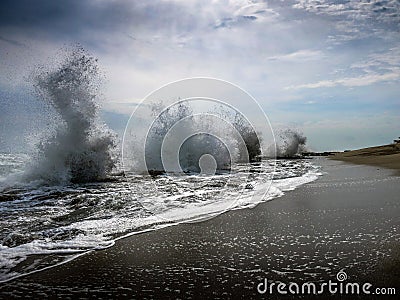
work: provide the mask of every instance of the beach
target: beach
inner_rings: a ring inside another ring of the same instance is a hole
[[[233,210],[203,222],[180,224],[153,231],[135,235],[116,241],[115,245],[105,250],[93,251],[62,265],[10,281],[1,285],[1,295],[5,298],[31,296],[36,298],[49,297],[75,298],[79,297],[114,298],[141,298],[186,299],[213,298],[217,299],[240,298],[281,298],[278,293],[260,295],[256,287],[266,279],[270,282],[312,282],[319,283],[336,279],[337,272],[344,271],[347,275],[347,282],[371,283],[373,289],[378,286],[400,288],[399,221],[400,206],[399,199],[400,179],[392,170],[361,165],[356,165],[316,157],[314,163],[322,166],[323,177],[271,201],[260,204],[252,209]],[[327,291],[325,297],[339,298],[344,295],[330,295]],[[374,299],[375,295],[369,295],[368,299]]]
[[[356,164],[363,164],[381,167],[397,170],[397,174],[400,175],[400,143],[392,144],[380,146],[372,147],[349,151],[341,152],[337,153],[330,158],[334,159],[344,161]]]

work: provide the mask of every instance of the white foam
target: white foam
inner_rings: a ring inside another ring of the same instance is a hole
[[[99,210],[88,218],[76,221],[68,225],[57,227],[60,232],[68,232],[75,230],[82,233],[73,237],[62,240],[53,240],[49,238],[36,239],[30,242],[14,247],[0,247],[0,265],[3,270],[10,270],[31,255],[55,254],[66,255],[60,258],[62,263],[84,253],[96,249],[100,249],[112,246],[116,240],[133,234],[175,225],[186,222],[196,222],[208,219],[230,210],[253,208],[259,204],[280,197],[286,192],[317,179],[322,174],[308,163],[304,162],[295,165],[309,168],[306,173],[297,177],[277,179],[270,183],[268,174],[250,182],[252,189],[239,188],[245,184],[241,184],[235,188],[229,186],[221,188],[207,187],[207,183],[215,183],[215,179],[228,178],[233,175],[206,177],[177,177],[175,183],[179,191],[177,195],[162,196],[161,192],[154,197],[144,196],[142,205],[151,205],[153,214],[137,214],[132,217],[132,212],[141,212],[137,205],[132,204],[140,199],[132,195],[131,204],[127,203],[122,210]],[[31,199],[37,195],[50,194],[54,187],[43,188],[26,192],[26,196],[20,201],[21,205],[31,203]],[[117,191],[116,186],[107,191],[113,202],[123,200],[124,194],[120,191],[130,191],[122,187]],[[150,186],[149,178],[135,176],[134,179],[138,187],[142,186],[147,195]],[[6,281],[21,275],[14,272],[5,272],[0,276],[0,281]],[[171,178],[158,178],[155,184],[167,187],[171,185]],[[290,168],[282,165],[282,169],[278,170],[279,177],[286,176],[294,171],[288,171],[294,163],[290,163]],[[191,190],[190,180],[204,180],[204,183],[199,189]],[[55,190],[66,192],[70,191],[76,193],[76,189],[69,187],[60,187]],[[189,201],[193,196],[199,197],[198,201]],[[59,209],[66,210],[61,200]],[[135,193],[141,193],[139,188]],[[95,193],[97,188],[92,188]],[[28,222],[29,218],[23,222]]]
[[[273,181],[273,185],[277,188],[284,192],[285,191],[290,191],[295,189],[300,186],[311,182],[316,180],[318,177],[322,175],[322,173],[314,171],[310,171],[305,174],[299,177],[286,178],[282,179],[278,179]]]

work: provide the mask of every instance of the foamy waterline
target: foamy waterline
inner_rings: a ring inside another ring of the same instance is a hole
[[[183,223],[203,221],[229,211],[256,207],[258,204],[272,200],[282,196],[288,191],[294,190],[300,186],[315,180],[321,175],[316,168],[311,170],[299,177],[288,178],[273,180],[265,197],[261,199],[244,194],[232,205],[227,208],[226,202],[223,198],[218,201],[213,201],[205,205],[197,204],[187,204],[183,207],[170,209],[159,214],[147,217],[133,219],[129,216],[125,217],[117,216],[105,219],[91,220],[84,220],[76,222],[70,225],[58,228],[61,230],[81,230],[87,234],[79,235],[73,239],[55,243],[35,240],[29,243],[13,247],[8,247],[2,246],[0,249],[2,259],[0,262],[3,268],[10,270],[24,260],[29,256],[52,254],[68,255],[53,265],[49,265],[42,268],[24,273],[5,273],[0,280],[0,282],[5,282],[54,267],[58,266],[95,250],[105,249],[113,246],[116,241],[133,235],[161,229],[170,226],[174,226]],[[262,192],[265,187],[263,184],[255,184],[254,189],[252,193]],[[254,199],[259,199],[259,201],[254,201]],[[116,237],[111,238],[112,234]],[[179,195],[175,195],[171,197],[176,197]]]

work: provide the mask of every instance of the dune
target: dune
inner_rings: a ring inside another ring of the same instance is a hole
[[[349,151],[341,152],[335,154],[329,157],[332,159],[343,161],[355,164],[362,164],[382,167],[397,170],[400,174],[400,143],[396,143],[392,144],[372,147]]]

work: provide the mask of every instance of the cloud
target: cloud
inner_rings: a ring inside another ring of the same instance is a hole
[[[135,108],[136,107],[141,103],[141,100],[125,99],[121,100],[113,100],[102,103],[102,108],[104,111],[116,113],[123,115],[127,115],[130,116]]]
[[[12,1],[2,0],[0,7],[0,89],[12,93],[18,90],[27,90],[29,73],[37,65],[51,66],[65,47],[77,42],[99,59],[99,63],[107,78],[104,94],[104,111],[127,115],[138,100],[166,83],[186,77],[203,76],[225,79],[241,86],[251,93],[267,111],[271,108],[277,111],[275,122],[289,123],[311,118],[313,113],[317,118],[331,117],[341,119],[343,111],[328,103],[333,103],[338,99],[346,99],[348,113],[367,119],[359,109],[366,107],[379,113],[388,102],[397,111],[399,106],[394,106],[399,94],[400,41],[398,37],[399,27],[399,4],[395,1],[354,1],[208,0],[195,0],[113,1],[97,0],[60,2],[51,0],[43,0],[33,3],[27,0]],[[342,87],[359,87],[354,90]],[[299,110],[305,111],[301,117]],[[119,99],[135,99],[129,101]]]
[[[350,87],[357,87],[366,86],[377,83],[382,82],[389,82],[400,79],[400,68],[399,71],[385,74],[374,74],[356,77],[350,77],[331,80],[327,80],[319,81],[315,83],[311,83],[294,86],[287,87],[286,89],[302,89],[306,88],[308,89],[321,88],[341,86]]]
[[[383,52],[376,52],[369,55],[364,59],[355,63],[351,64],[350,68],[355,69],[359,69],[367,73],[373,72],[374,70],[387,71],[389,70],[392,71],[398,70],[400,65],[400,47],[399,46],[390,48]]]
[[[400,2],[395,0],[370,1],[362,0],[363,1],[355,0],[344,1],[340,3],[330,0],[298,0],[293,6],[293,8],[306,11],[332,20],[332,24],[338,32],[329,37],[329,41],[335,44],[344,42],[355,39],[361,39],[373,36],[378,38],[389,31],[394,33],[399,31],[400,27]]]
[[[337,3],[337,1],[327,0],[300,0],[292,6],[297,9],[302,9],[310,12],[327,16],[331,16],[349,19],[356,21],[367,21],[376,23],[383,22],[390,24],[398,23],[400,19],[398,12],[400,8],[400,3],[395,0],[385,0],[381,1],[377,0],[373,1],[360,0],[353,0],[345,1],[341,3]]]
[[[12,39],[8,39],[4,37],[0,36],[0,41],[1,41],[11,44],[15,46],[23,47],[27,47],[26,46],[25,44]]]
[[[64,41],[72,40],[82,42],[94,41],[99,33],[103,36],[112,32],[117,38],[129,34],[134,35],[138,33],[142,36],[153,37],[147,33],[156,31],[166,34],[174,32],[178,27],[181,32],[189,32],[200,26],[199,21],[204,21],[204,16],[194,14],[190,7],[173,1],[97,1],[93,0],[85,1],[74,0],[63,2],[48,0],[39,1],[34,4],[28,0],[12,1],[6,0],[1,2],[0,17],[0,33],[4,32],[31,38],[43,38]],[[212,23],[208,19],[207,24]]]
[[[256,21],[261,22],[274,21],[280,15],[275,11],[268,7],[266,3],[255,3],[247,4],[246,1],[238,1],[237,5],[232,5],[231,10],[226,12],[227,16],[217,20],[214,28],[230,28],[234,26],[239,26],[247,23]]]
[[[359,73],[360,75],[351,77],[347,76],[342,78],[328,80],[324,80],[313,83],[303,84],[288,87],[287,89],[300,89],[305,88],[310,89],[328,87],[344,86],[347,87],[356,87],[367,86],[378,83],[384,82],[388,83],[393,82],[398,82],[400,78],[400,47],[393,47],[385,51],[373,53],[361,58],[357,61],[352,63],[349,67],[338,73],[341,75],[348,73]]]
[[[249,22],[257,20],[257,18],[256,16],[248,15],[244,15],[244,16],[228,17],[222,19],[217,21],[214,27],[217,29],[218,28],[224,28],[229,27],[243,23]]]
[[[268,60],[275,61],[280,61],[297,62],[301,62],[320,59],[324,57],[323,52],[319,50],[301,50],[287,54],[272,56],[268,58]]]

